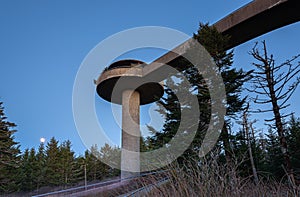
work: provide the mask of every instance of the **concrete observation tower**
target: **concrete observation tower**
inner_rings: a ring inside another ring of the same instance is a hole
[[[122,148],[121,159],[121,179],[133,176],[138,175],[140,171],[140,139],[141,135],[140,130],[140,105],[148,104],[157,101],[163,96],[164,92],[162,84],[154,82],[145,82],[143,76],[143,67],[147,65],[146,63],[136,60],[122,60],[114,63],[107,67],[101,74],[97,81],[97,92],[100,97],[109,102],[122,105],[122,137],[121,144]]]

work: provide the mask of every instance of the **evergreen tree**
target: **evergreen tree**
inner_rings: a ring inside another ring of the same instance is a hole
[[[20,164],[20,158],[19,156],[20,152],[19,147],[19,143],[15,141],[14,136],[16,130],[14,130],[15,124],[8,121],[7,122],[7,117],[5,116],[3,104],[4,103],[0,102],[0,192],[6,192],[4,193],[11,192],[17,190],[17,180],[19,175],[18,171],[19,169],[18,168]]]
[[[245,72],[241,69],[239,70],[232,68],[233,60],[233,51],[226,52],[227,45],[229,41],[228,37],[224,36],[213,27],[211,27],[207,24],[200,24],[197,34],[194,34],[194,38],[202,45],[203,45],[210,54],[215,62],[218,68],[216,72],[220,72],[223,78],[225,85],[227,100],[227,124],[224,125],[221,136],[226,156],[227,161],[230,162],[232,155],[230,142],[229,127],[230,118],[235,116],[236,113],[241,111],[246,99],[241,98],[242,85],[249,79],[250,72]],[[197,94],[200,111],[199,125],[193,126],[197,123],[191,121],[184,124],[190,125],[190,131],[195,130],[197,131],[196,135],[188,150],[184,153],[183,157],[192,157],[197,156],[197,151],[200,150],[202,140],[206,132],[211,117],[211,102],[208,88],[204,78],[198,74],[197,69],[186,60],[184,59],[178,59],[176,63],[182,72],[180,73],[185,76],[193,87],[177,87],[184,91],[188,91],[186,95]],[[166,120],[162,132],[157,132],[153,128],[149,128],[155,134],[147,139],[147,145],[157,148],[167,143],[176,133],[180,123],[181,110],[190,110],[189,108],[194,107],[189,103],[179,103],[178,99],[176,96],[176,90],[165,87],[165,93],[166,97],[160,100],[160,104],[165,108],[158,111],[166,113]],[[178,80],[172,85],[176,88],[176,85],[181,86],[180,80]],[[178,78],[182,77],[178,73]],[[183,109],[181,108],[184,106],[188,106]]]
[[[90,151],[87,150],[85,153],[85,163],[87,171],[87,179],[88,181],[92,181],[101,180],[107,177],[110,177],[119,175],[120,171],[117,169],[120,165],[120,154],[121,152],[119,148],[108,146],[110,145],[106,144],[104,146],[100,148],[100,151],[97,146],[98,145],[93,145],[90,149]],[[113,168],[110,166],[101,161],[107,161],[109,163],[113,161],[115,163],[111,163],[115,168]]]
[[[194,34],[194,38],[198,40],[198,41],[210,54],[219,69],[225,85],[226,95],[226,111],[227,119],[223,127],[220,138],[222,140],[226,158],[228,165],[232,159],[232,148],[230,142],[231,137],[229,131],[230,120],[232,117],[236,117],[237,113],[242,111],[245,103],[245,98],[241,98],[241,93],[243,89],[243,84],[250,79],[250,75],[252,71],[246,72],[241,69],[237,69],[233,67],[233,50],[229,51],[226,50],[228,47],[230,37],[225,36],[218,32],[216,28],[212,27],[207,24],[201,24],[197,34]]]
[[[77,183],[81,181],[84,181],[85,175],[85,167],[86,163],[85,158],[84,156],[78,156],[74,158],[75,162],[75,163],[73,171],[72,171],[74,179],[74,183]]]
[[[105,143],[106,144],[102,147],[100,149],[99,154],[100,152],[101,164],[101,169],[102,177],[109,177],[116,176],[120,174],[120,171],[118,170],[120,167],[120,157],[121,152],[119,148],[115,147],[111,147],[109,144]],[[114,166],[109,166],[101,161],[108,161],[105,163],[110,163]]]
[[[36,157],[35,150],[34,148],[29,149],[31,150],[26,149],[22,157],[21,168],[22,175],[21,184],[21,190],[26,191],[30,191],[36,188],[37,182],[36,178],[37,176],[37,161]]]
[[[300,142],[300,118],[297,118],[293,115],[292,115],[290,120],[288,123],[288,134],[287,139],[289,146],[289,150],[291,157],[291,162],[295,169],[295,177],[297,182],[300,183],[300,148],[299,150]]]
[[[56,186],[61,184],[62,182],[62,176],[61,171],[62,167],[60,150],[59,149],[58,142],[53,136],[47,144],[46,151],[46,156],[45,165],[46,169],[45,176],[45,184],[51,186]]]
[[[63,180],[61,181],[63,182],[65,186],[76,181],[77,178],[74,173],[75,169],[75,160],[74,153],[71,149],[71,141],[67,140],[68,141],[65,141],[61,144],[60,149],[61,161],[60,161],[62,166],[61,171],[63,172],[61,172]]]
[[[29,162],[29,149],[27,148],[22,155],[21,160],[21,173],[20,178],[21,190],[24,191],[29,190],[29,186],[27,184],[32,180],[28,180],[28,171],[30,170],[29,167],[30,169]]]
[[[267,172],[272,175],[279,180],[284,176],[285,172],[284,172],[282,164],[284,163],[283,156],[281,149],[280,143],[278,135],[274,129],[270,127],[268,131],[267,138],[268,136],[267,143],[267,147],[266,145],[267,153],[267,159],[266,172]]]
[[[38,190],[40,187],[45,185],[45,179],[46,167],[45,165],[46,161],[45,148],[44,143],[40,143],[37,154],[36,155],[36,178],[35,176],[36,182],[36,189]]]
[[[90,149],[90,151],[87,150],[85,153],[85,157],[87,173],[87,180],[89,181],[93,181],[100,180],[102,176],[101,173],[101,164],[98,158],[100,158],[100,154],[97,145],[93,145]]]

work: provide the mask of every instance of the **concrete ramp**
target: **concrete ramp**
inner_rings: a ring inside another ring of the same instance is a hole
[[[233,12],[213,25],[218,29],[218,31],[223,33],[223,34],[231,36],[231,42],[229,48],[231,48],[264,34],[284,26],[300,21],[300,0],[255,0]]]

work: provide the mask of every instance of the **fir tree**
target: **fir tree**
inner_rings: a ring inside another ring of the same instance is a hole
[[[22,155],[21,160],[21,173],[20,178],[21,190],[24,191],[29,190],[29,188],[28,183],[32,180],[28,180],[28,171],[30,170],[29,167],[30,169],[29,162],[29,149],[27,148]]]
[[[19,175],[18,171],[19,169],[18,168],[20,164],[20,158],[19,156],[20,152],[19,147],[19,143],[15,141],[14,136],[16,130],[13,129],[17,126],[15,124],[8,121],[7,122],[7,117],[5,116],[3,104],[4,103],[0,102],[0,192],[6,192],[4,193],[11,192],[17,190],[17,180]]]
[[[90,181],[100,180],[101,178],[101,170],[100,172],[101,167],[100,160],[99,162],[100,154],[97,145],[95,145],[90,148],[90,151],[87,150],[85,153],[85,157],[87,172],[87,180]]]
[[[37,161],[34,147],[29,150],[30,149],[26,149],[22,157],[22,162],[21,169],[22,173],[21,186],[21,190],[26,191],[30,191],[36,188],[37,180],[36,181],[37,173]]]
[[[232,154],[230,142],[229,127],[230,118],[235,116],[237,112],[241,111],[245,102],[245,98],[241,98],[242,85],[249,79],[250,72],[244,72],[242,69],[238,70],[232,67],[233,61],[233,51],[226,52],[226,48],[229,41],[228,37],[224,36],[213,27],[211,27],[207,24],[200,24],[199,30],[193,37],[202,45],[203,45],[210,54],[215,62],[218,68],[217,72],[221,73],[225,85],[227,100],[227,123],[223,128],[221,137],[226,155],[227,161],[231,161]],[[198,74],[197,69],[186,60],[184,58],[177,60],[176,64],[178,68],[180,67],[181,72],[188,80],[193,87],[177,87],[184,91],[190,91],[186,95],[197,94],[198,101],[199,105],[200,117],[196,118],[199,120],[199,126],[196,122],[188,121],[186,123],[190,131],[195,130],[197,131],[196,135],[192,143],[182,157],[192,157],[197,156],[197,151],[200,150],[202,140],[207,130],[211,115],[211,102],[208,87],[203,77]],[[160,100],[160,104],[165,108],[158,111],[166,113],[166,120],[162,132],[157,132],[152,128],[149,129],[153,131],[154,135],[147,140],[147,144],[155,148],[162,146],[168,142],[176,134],[179,124],[180,124],[181,110],[191,110],[188,108],[192,108],[191,103],[185,103],[185,100],[181,104],[176,96],[176,90],[165,87],[165,93],[166,97]],[[173,83],[174,87],[183,85],[177,82]],[[178,77],[180,80],[180,73]]]
[[[295,169],[295,178],[299,185],[300,181],[300,151],[299,147],[300,143],[300,118],[297,118],[293,115],[292,115],[290,120],[288,123],[288,134],[287,139],[289,146],[289,150],[291,157],[291,162]]]
[[[85,176],[85,168],[86,162],[84,157],[82,156],[78,156],[76,157],[75,157],[74,161],[75,163],[73,171],[72,170],[73,175],[74,183],[77,183],[84,180]]]
[[[195,33],[193,38],[197,39],[200,44],[209,52],[220,72],[225,86],[226,94],[226,108],[227,120],[226,120],[221,133],[221,139],[223,143],[223,147],[225,151],[226,160],[229,165],[232,159],[232,149],[230,141],[231,137],[229,131],[230,120],[232,117],[236,117],[237,113],[242,111],[245,103],[245,98],[241,98],[241,93],[243,89],[243,84],[250,79],[250,75],[252,71],[245,72],[241,69],[237,69],[233,67],[233,50],[229,51],[226,50],[228,47],[230,37],[225,36],[218,32],[216,28],[212,27],[207,24],[200,24],[200,27],[196,35]]]
[[[62,167],[60,151],[59,150],[58,142],[53,136],[47,144],[46,153],[45,167],[46,167],[45,177],[46,185],[52,186],[56,186],[61,184],[62,182],[62,176],[61,171]]]
[[[268,131],[267,138],[268,136],[267,143],[267,148],[266,146],[267,152],[267,166],[266,171],[270,173],[272,175],[279,180],[284,176],[285,172],[284,172],[282,164],[284,163],[283,155],[281,149],[280,143],[278,135],[274,129],[270,127]]]
[[[40,143],[37,154],[36,155],[36,162],[37,160],[36,167],[36,178],[35,176],[36,182],[36,188],[37,190],[42,186],[45,184],[45,177],[46,169],[45,164],[46,160],[45,149],[44,143]]]
[[[100,148],[99,154],[100,152],[101,164],[101,170],[102,178],[106,177],[110,177],[119,175],[120,171],[118,170],[120,167],[120,158],[121,150],[116,147],[112,147],[106,143],[105,144],[103,147]],[[111,163],[112,165],[113,166],[109,166],[106,164],[102,162],[108,161],[105,163]]]
[[[73,173],[75,169],[75,162],[74,153],[71,149],[71,141],[67,140],[62,143],[60,147],[61,162],[62,166],[61,170],[62,170],[61,174],[63,175],[63,180],[61,181],[65,184],[63,185],[67,185],[76,181],[76,177],[74,173]]]

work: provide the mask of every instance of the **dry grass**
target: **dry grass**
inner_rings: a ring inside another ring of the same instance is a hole
[[[300,187],[291,187],[283,182],[279,183],[273,180],[264,180],[255,185],[251,177],[244,178],[238,175],[238,171],[237,168],[239,164],[237,163],[229,167],[229,166],[220,165],[215,157],[208,159],[202,159],[201,162],[192,161],[186,161],[183,167],[176,164],[170,165],[167,174],[169,178],[169,182],[155,186],[148,187],[148,189],[135,194],[135,196],[169,196],[180,197],[185,196],[222,197],[226,196],[235,197],[249,196],[268,197],[279,197],[300,196]],[[150,176],[151,182],[157,181],[161,179],[154,176]]]

